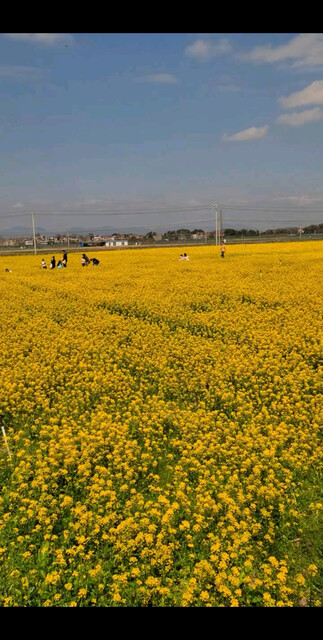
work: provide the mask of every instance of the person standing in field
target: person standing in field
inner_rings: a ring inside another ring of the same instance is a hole
[[[65,251],[63,251],[63,255],[62,262],[65,267],[67,266],[67,252]]]
[[[41,268],[46,269],[47,269],[47,266],[45,261],[43,257],[42,262]]]
[[[56,265],[56,261],[55,256],[53,256],[50,263],[50,269],[55,269]]]
[[[226,247],[224,243],[222,243],[221,246],[221,257],[224,258],[226,249]]]

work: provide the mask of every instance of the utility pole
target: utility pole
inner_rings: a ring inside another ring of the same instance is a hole
[[[216,205],[215,213],[216,219],[215,223],[216,239],[216,247],[218,244],[218,205]]]
[[[222,211],[220,211],[220,221],[219,218],[219,204],[215,203],[213,205],[215,217],[215,237],[216,241],[215,243],[216,245],[220,244],[220,235],[222,231]]]
[[[223,240],[223,223],[222,214],[222,210],[220,210],[220,234],[219,243],[220,245]]]
[[[35,256],[37,252],[36,243],[35,230],[34,213],[32,213],[31,215],[32,217],[32,221],[33,235],[34,251]]]
[[[216,243],[215,241],[216,247],[218,244],[218,206],[216,203],[215,208],[215,237]]]

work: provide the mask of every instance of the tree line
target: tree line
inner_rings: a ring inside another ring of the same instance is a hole
[[[206,235],[208,239],[215,238],[215,231],[206,231],[202,229],[196,229],[192,230],[184,228],[174,230],[170,230],[162,234],[152,231],[151,231],[141,237],[145,241],[157,241],[164,240],[173,241],[193,239],[194,236],[199,239],[204,239]],[[269,229],[262,231],[255,229],[246,228],[240,229],[228,228],[224,228],[221,233],[221,237],[228,237],[232,236],[241,237],[252,237],[268,235],[283,235],[296,234],[300,233],[300,226],[295,226],[293,227],[280,227]],[[310,234],[323,233],[323,223],[318,224],[313,224],[306,226],[301,229],[301,233],[306,234]],[[130,233],[128,237],[132,237]]]

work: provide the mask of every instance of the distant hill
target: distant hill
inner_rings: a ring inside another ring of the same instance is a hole
[[[143,227],[137,228],[128,228],[124,229],[119,227],[98,227],[90,228],[74,227],[69,229],[62,233],[85,235],[89,233],[93,233],[95,235],[111,235],[114,233],[125,233],[129,234],[133,233],[138,234],[144,234],[148,233],[149,229]]]
[[[64,231],[59,229],[55,231],[50,231],[42,227],[36,226],[36,232],[42,235],[49,236],[56,235],[57,233],[73,235],[85,235],[92,233],[95,235],[111,235],[114,233],[128,233],[145,234],[151,229],[141,228],[129,228],[125,229],[114,227],[100,227],[92,228],[74,227]],[[32,236],[32,226],[17,226],[6,229],[0,230],[0,237],[9,238]]]
[[[32,236],[32,227],[30,226],[17,226],[8,229],[0,230],[0,237],[7,238],[11,237],[9,238],[19,237]],[[49,233],[47,230],[41,227],[37,227],[37,233],[40,233],[42,235],[48,235]]]

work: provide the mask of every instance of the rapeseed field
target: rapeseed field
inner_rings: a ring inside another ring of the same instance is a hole
[[[228,246],[223,260],[218,247],[191,247],[188,262],[178,261],[180,250],[171,247],[94,253],[101,265],[81,268],[81,253],[69,255],[67,269],[40,270],[42,255],[0,257],[0,357],[1,365],[0,410],[11,458],[1,434],[0,459],[0,606],[49,607],[156,606],[173,607],[286,607],[322,605],[322,480],[322,278],[323,243],[302,241],[280,244]]]

